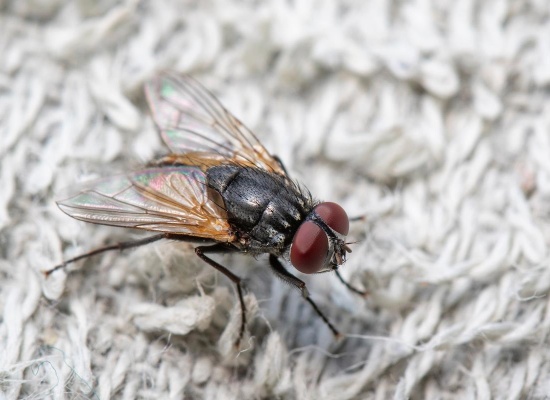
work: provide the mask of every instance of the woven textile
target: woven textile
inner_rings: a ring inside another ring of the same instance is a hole
[[[0,398],[191,399],[545,399],[550,395],[550,309],[547,295],[550,289],[550,7],[547,0],[385,1],[175,1],[0,0]],[[369,292],[365,299],[349,291],[331,273],[304,277],[314,300],[346,337],[337,341],[300,294],[271,275],[265,257],[253,258],[238,254],[216,258],[245,280],[249,324],[240,353],[232,347],[241,323],[237,295],[230,282],[196,257],[190,244],[161,242],[122,252],[111,252],[76,263],[46,279],[42,272],[69,258],[99,246],[142,237],[139,232],[78,222],[62,213],[54,201],[96,178],[134,170],[167,151],[152,123],[143,92],[144,82],[166,69],[192,74],[220,98],[317,198],[340,203],[351,216],[365,216],[350,227],[353,252],[340,272],[350,283]]]

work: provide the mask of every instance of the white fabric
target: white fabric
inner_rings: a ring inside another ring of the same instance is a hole
[[[0,0],[0,398],[163,398],[246,399],[253,398],[354,399],[544,398],[550,394],[549,330],[550,152],[550,9],[547,1],[309,1],[119,1]],[[269,274],[265,260],[236,255],[219,259],[247,282],[248,329],[242,352],[236,354],[232,346],[239,329],[239,308],[235,290],[227,279],[197,259],[190,245],[161,242],[130,251],[94,257],[44,279],[41,273],[64,260],[104,244],[140,237],[133,231],[81,223],[62,214],[54,200],[89,179],[133,170],[166,151],[153,126],[141,92],[144,82],[165,68],[193,74],[225,103],[317,198],[339,202],[351,215],[367,217],[353,225],[348,239],[357,242],[341,272],[352,284],[369,290],[366,300],[348,291],[330,274],[304,278],[317,304],[347,337],[338,342],[299,294]]]

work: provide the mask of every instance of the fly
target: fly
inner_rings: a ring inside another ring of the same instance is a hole
[[[254,255],[269,254],[269,266],[274,274],[297,289],[335,335],[339,337],[339,332],[311,298],[304,282],[289,272],[281,260],[305,274],[333,271],[349,289],[359,294],[365,294],[344,282],[338,270],[351,250],[345,240],[349,230],[349,219],[343,208],[336,203],[316,201],[308,191],[291,179],[279,158],[269,153],[252,132],[230,113],[210,92],[189,76],[166,73],[146,84],[145,92],[152,114],[163,140],[170,150],[169,154],[148,164],[144,169],[131,173],[102,179],[92,183],[87,188],[57,203],[61,210],[72,217],[86,222],[158,232],[143,239],[106,246],[70,259],[48,271],[47,275],[73,262],[107,251],[128,249],[164,239],[198,243],[195,252],[199,258],[225,275],[235,284],[241,308],[241,324],[237,347],[246,329],[246,310],[240,278],[211,258],[210,254],[238,252]]]

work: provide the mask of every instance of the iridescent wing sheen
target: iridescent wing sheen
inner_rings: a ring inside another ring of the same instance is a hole
[[[271,155],[259,141],[252,132],[228,111],[221,104],[211,93],[195,80],[189,76],[166,73],[151,81],[146,87],[146,94],[154,119],[160,130],[163,140],[174,154],[172,158],[189,153],[197,153],[202,160],[210,159],[215,163],[229,162],[258,167],[271,172],[286,176],[284,169],[276,158]]]
[[[230,242],[234,239],[230,231],[222,201],[206,190],[206,176],[198,167],[180,166],[176,167],[150,168],[134,173],[102,179],[97,181],[75,195],[58,202],[59,208],[70,216],[83,221],[107,225],[189,235],[224,242]]]

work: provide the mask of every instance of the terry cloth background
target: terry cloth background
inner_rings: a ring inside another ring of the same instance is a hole
[[[384,1],[117,1],[4,0],[0,2],[0,244],[0,390],[3,398],[303,399],[449,399],[453,398],[542,399],[550,396],[550,259],[550,17],[548,0]],[[144,104],[143,83],[165,68],[192,73],[224,101],[318,198],[340,202],[351,215],[366,215],[366,221],[353,224],[349,239],[357,242],[341,273],[352,283],[371,292],[366,300],[351,293],[331,274],[306,277],[312,296],[347,337],[338,342],[299,294],[272,277],[262,259],[234,255],[221,261],[247,280],[250,325],[241,353],[232,351],[239,319],[235,290],[229,282],[195,257],[190,245],[160,243],[125,252],[95,257],[45,279],[40,273],[67,258],[104,244],[140,237],[138,232],[80,223],[59,212],[53,200],[87,180],[134,169],[165,151]]]

